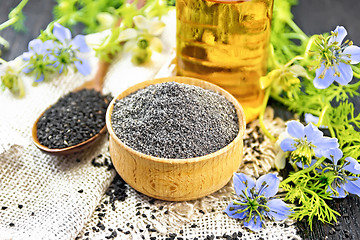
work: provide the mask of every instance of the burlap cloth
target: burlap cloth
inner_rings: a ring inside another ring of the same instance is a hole
[[[64,94],[80,85],[93,76],[85,77],[78,73],[70,72],[65,76],[55,77],[52,81],[40,84],[35,87],[31,85],[32,79],[22,74],[27,96],[21,99],[14,98],[7,90],[0,94],[0,239],[155,239],[195,239],[226,239],[224,234],[241,239],[297,239],[295,227],[288,223],[269,223],[266,228],[258,233],[253,233],[245,229],[241,222],[227,216],[222,212],[230,202],[233,190],[231,182],[218,192],[198,200],[178,203],[154,200],[138,192],[126,185],[126,198],[109,205],[109,196],[104,194],[117,173],[107,167],[95,166],[91,161],[103,162],[109,157],[107,136],[94,146],[82,152],[62,157],[45,154],[36,148],[32,142],[31,135],[32,124],[42,111]],[[142,81],[171,74],[170,62],[173,57],[175,44],[175,14],[173,11],[165,20],[167,26],[162,36],[164,43],[164,51],[160,54],[154,54],[151,63],[144,66],[135,66],[130,62],[131,56],[127,54],[120,55],[112,65],[107,75],[104,86],[104,92],[115,96],[128,87]],[[257,122],[253,122],[248,128],[245,138],[245,164],[238,170],[257,177],[273,168],[274,156],[273,144],[258,131]],[[280,119],[274,120],[269,110],[266,123],[276,135],[285,127]],[[92,65],[92,75],[96,72],[97,60],[95,52],[85,55]],[[88,43],[93,45],[102,38],[105,33],[86,36]],[[0,66],[0,74],[3,74],[4,66]]]

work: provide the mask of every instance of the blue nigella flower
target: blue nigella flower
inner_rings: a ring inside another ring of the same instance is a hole
[[[87,75],[91,73],[91,68],[87,60],[81,58],[77,56],[79,52],[89,52],[90,50],[85,41],[85,37],[82,35],[77,35],[73,40],[69,29],[64,27],[58,23],[54,23],[53,34],[59,42],[58,47],[55,51],[55,55],[57,56],[57,61],[54,66],[59,68],[59,73],[61,73],[68,65],[73,63],[78,71],[83,75]]]
[[[317,42],[321,58],[321,63],[320,67],[316,71],[316,76],[313,82],[315,87],[319,89],[324,89],[328,87],[335,81],[342,85],[346,85],[352,80],[353,76],[353,72],[350,64],[356,64],[360,62],[360,47],[353,45],[351,41],[346,41],[342,43],[347,33],[346,29],[342,26],[337,26],[332,35],[328,38],[321,38],[321,42]]]
[[[26,73],[35,73],[35,82],[40,82],[44,81],[46,72],[52,72],[52,65],[56,59],[51,54],[54,47],[53,41],[49,40],[43,42],[39,39],[35,39],[30,41],[28,45],[28,52],[24,52],[22,56],[27,63],[22,71]]]
[[[294,120],[287,122],[287,131],[292,138],[285,138],[280,144],[281,149],[285,152],[290,151],[291,152],[290,156],[295,162],[300,161],[305,164],[309,165],[314,155],[319,158],[323,156],[323,153],[329,149],[336,148],[339,146],[337,138],[324,137],[322,132],[316,127],[311,123],[304,127],[304,125],[297,121]]]
[[[329,186],[326,192],[332,193],[331,197],[336,198],[344,198],[350,193],[360,196],[360,178],[353,176],[349,176],[349,173],[360,174],[360,164],[355,159],[351,157],[347,157],[343,159],[343,154],[341,150],[337,148],[331,149],[324,154],[327,159],[331,160],[331,163],[324,162],[322,166],[323,170],[322,169],[323,174],[327,179]]]
[[[253,179],[242,173],[234,173],[233,181],[236,194],[238,198],[226,208],[225,212],[232,218],[245,219],[244,226],[256,232],[262,228],[265,219],[269,219],[279,221],[286,219],[291,213],[290,207],[287,206],[282,200],[273,198],[278,191],[280,181],[277,176],[277,174],[266,174],[259,178],[255,183]]]

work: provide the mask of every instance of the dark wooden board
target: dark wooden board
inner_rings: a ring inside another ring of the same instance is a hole
[[[299,4],[293,10],[295,21],[306,34],[311,34],[327,32],[334,30],[337,25],[345,26],[349,33],[349,37],[356,45],[360,45],[360,0],[299,0]],[[344,199],[332,201],[330,205],[341,214],[337,225],[332,225],[315,222],[312,232],[309,227],[305,222],[298,223],[299,233],[304,239],[332,239],[336,240],[341,239],[360,239],[360,198],[356,196],[350,196]],[[24,10],[27,19],[25,23],[28,29],[26,33],[18,33],[9,28],[1,32],[0,35],[10,42],[11,48],[3,52],[2,58],[6,60],[12,60],[26,50],[28,42],[34,38],[40,33],[40,29],[44,29],[52,19],[52,8],[56,4],[54,0],[30,0]],[[0,22],[4,22],[7,18],[8,12],[20,2],[19,0],[0,0]],[[289,118],[289,113],[277,107],[277,114],[285,118]],[[358,114],[360,107],[360,98],[356,98],[352,100],[356,105]]]

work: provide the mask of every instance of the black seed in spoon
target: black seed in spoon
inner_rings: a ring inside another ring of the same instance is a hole
[[[37,137],[40,143],[45,146],[52,149],[58,148],[60,149],[76,145],[89,139],[98,133],[105,125],[105,117],[107,106],[112,97],[102,95],[101,93],[94,90],[85,89],[75,92],[71,92],[61,98],[41,116],[37,124]]]

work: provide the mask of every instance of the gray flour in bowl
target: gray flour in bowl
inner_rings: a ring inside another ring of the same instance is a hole
[[[115,102],[111,117],[112,127],[115,133],[120,140],[128,146],[137,151],[156,157],[174,159],[183,159],[203,156],[214,152],[224,147],[234,140],[237,135],[239,130],[238,119],[235,108],[226,98],[215,92],[191,85],[184,84],[173,82],[168,82],[151,85]]]

